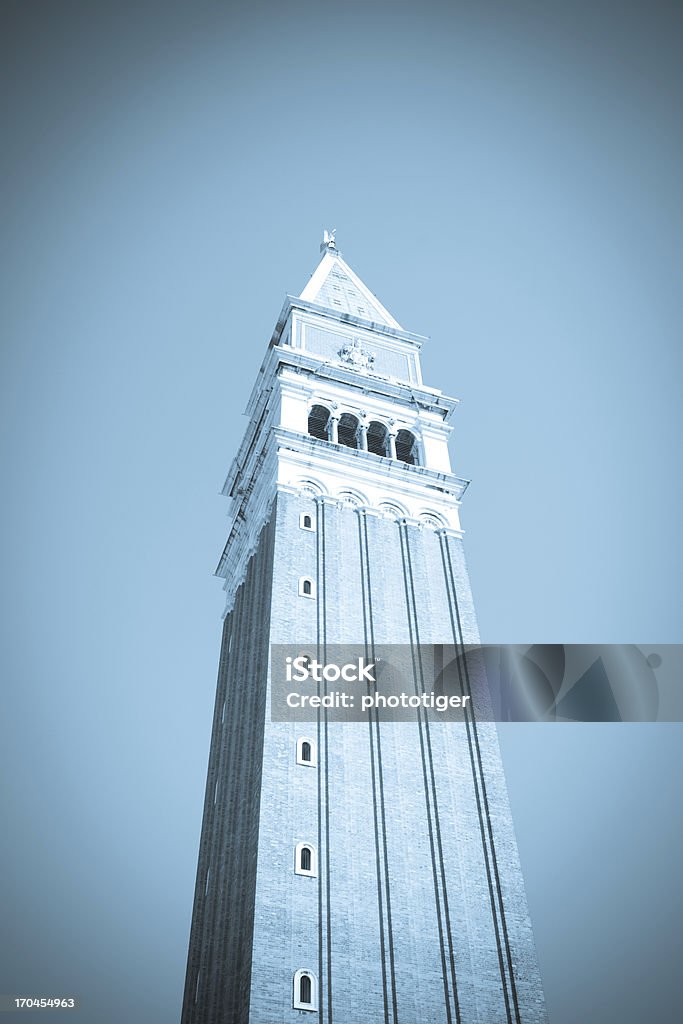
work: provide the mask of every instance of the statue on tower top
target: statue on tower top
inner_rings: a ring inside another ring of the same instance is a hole
[[[324,230],[323,237],[323,241],[320,247],[320,252],[329,251],[337,251],[335,236],[336,232],[336,228],[331,230],[333,231]]]

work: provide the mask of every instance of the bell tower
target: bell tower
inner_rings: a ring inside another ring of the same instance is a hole
[[[448,443],[456,401],[422,381],[422,337],[404,330],[343,259],[333,233],[325,232],[319,264],[299,297],[287,296],[247,406],[248,427],[223,489],[230,503],[230,531],[216,574],[225,580],[226,605],[182,1016],[183,1024],[294,1024],[303,1018],[330,1024],[538,1024],[547,1019],[494,724],[466,712],[462,722],[447,722],[423,708],[414,722],[385,721],[377,711],[361,722],[331,722],[323,709],[312,722],[276,722],[270,716],[270,645],[299,643],[320,656],[333,644],[456,645],[479,641],[463,546],[459,507],[468,483],[452,473]]]

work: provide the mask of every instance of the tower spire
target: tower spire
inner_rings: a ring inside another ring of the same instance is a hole
[[[338,314],[343,313],[401,330],[400,325],[345,261],[336,243],[336,229],[323,231],[323,240],[320,246],[321,257],[318,265],[299,297],[306,301],[326,306]]]

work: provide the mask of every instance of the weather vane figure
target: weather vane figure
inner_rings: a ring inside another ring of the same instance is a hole
[[[335,241],[336,228],[331,230],[333,231],[324,230],[323,237],[323,242],[321,246],[321,251],[328,249],[336,249],[336,239]]]

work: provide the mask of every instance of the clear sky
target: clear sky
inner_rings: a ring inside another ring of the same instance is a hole
[[[683,14],[679,4],[592,0],[425,3],[112,3],[4,3],[2,442],[3,446],[2,820],[0,993],[83,995],[89,1024],[159,1024],[179,1018],[222,611],[221,584],[211,576],[226,537],[226,507],[218,493],[244,428],[244,406],[286,292],[299,293],[316,265],[322,229],[335,227],[343,256],[406,329],[431,336],[422,358],[426,382],[460,398],[452,445],[455,470],[472,481],[463,510],[468,558],[483,639],[490,642],[681,642],[681,130]],[[514,727],[502,731],[503,753],[552,1023],[673,1021],[681,1006],[681,732],[678,726]]]

